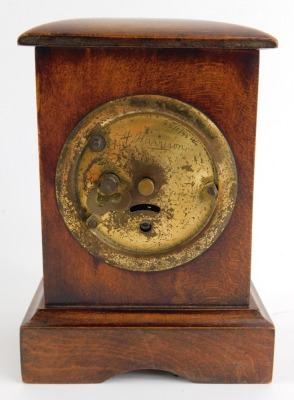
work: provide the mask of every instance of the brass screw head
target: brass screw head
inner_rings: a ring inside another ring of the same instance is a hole
[[[111,173],[107,173],[103,175],[102,176],[99,181],[99,191],[105,195],[112,195],[116,190],[119,183],[119,180],[116,175],[115,175]]]
[[[106,142],[105,137],[101,134],[95,134],[93,135],[92,135],[89,141],[89,146],[92,151],[101,151],[105,148],[106,144]]]

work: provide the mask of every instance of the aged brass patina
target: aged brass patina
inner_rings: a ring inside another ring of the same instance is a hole
[[[139,182],[138,187],[138,191],[141,195],[145,196],[149,196],[152,194],[153,194],[155,188],[154,186],[154,182],[149,178],[144,178]]]
[[[140,95],[115,100],[98,107],[81,121],[69,136],[60,155],[56,175],[56,192],[60,211],[71,233],[93,255],[121,268],[145,272],[169,269],[180,265],[198,256],[213,244],[224,229],[230,217],[236,199],[237,177],[234,160],[228,144],[219,129],[202,113],[189,105],[174,99],[156,95]]]

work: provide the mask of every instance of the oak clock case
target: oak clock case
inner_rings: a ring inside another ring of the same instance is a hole
[[[36,46],[36,62],[44,277],[21,327],[22,376],[25,382],[101,382],[115,374],[135,369],[158,369],[173,372],[195,382],[267,382],[271,380],[275,329],[250,281],[251,230],[255,134],[259,55],[259,48],[276,47],[276,39],[262,32],[234,25],[201,21],[111,20],[91,19],[62,21],[34,28],[20,36],[19,44]],[[232,345],[234,340],[234,352],[227,351]]]

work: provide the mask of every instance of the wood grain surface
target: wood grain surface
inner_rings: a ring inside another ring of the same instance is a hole
[[[41,285],[21,328],[21,355],[23,380],[28,383],[98,383],[123,372],[142,369],[151,369],[167,371],[195,382],[210,383],[265,383],[271,381],[273,357],[274,329],[254,289],[252,289],[250,307],[231,310],[220,308],[195,309],[188,311],[173,311],[163,310],[151,312],[140,311],[136,312],[124,311],[115,312],[74,308],[48,308],[43,305],[43,289]]]
[[[226,50],[95,48],[45,48],[37,47],[36,53],[41,190],[45,294],[46,305],[66,304],[112,306],[214,305],[248,305],[250,280],[252,200],[258,70],[259,56],[258,50]],[[224,134],[231,147],[236,161],[238,176],[238,192],[236,205],[228,226],[212,247],[199,257],[183,266],[168,271],[148,273],[126,271],[109,265],[92,256],[76,241],[67,229],[58,209],[55,191],[55,174],[57,161],[65,140],[79,121],[96,107],[108,101],[133,94],[157,94],[176,98],[196,107],[214,121]]]
[[[92,20],[62,21],[37,27],[20,36],[19,44],[36,46],[37,97],[39,137],[44,278],[21,327],[21,359],[23,381],[33,383],[84,383],[101,382],[114,375],[132,370],[151,369],[168,371],[195,382],[234,383],[256,383],[269,382],[272,376],[274,337],[274,328],[254,289],[250,286],[252,210],[256,118],[259,59],[258,47],[277,47],[277,40],[262,32],[239,26],[201,21],[153,20]],[[57,161],[65,141],[79,121],[99,105],[118,98],[140,94],[154,94],[172,97],[196,107],[210,118],[219,128],[227,139],[235,158],[238,176],[238,191],[236,205],[228,225],[216,242],[200,256],[185,265],[165,271],[147,273],[129,271],[112,266],[93,256],[79,244],[69,232],[58,209],[55,190],[55,178]]]
[[[196,20],[150,19],[77,19],[53,22],[36,27],[24,33],[19,38],[17,42],[21,45],[46,46],[68,46],[79,47],[84,46],[88,47],[95,46],[145,47],[160,48],[218,48],[247,49],[270,48],[277,46],[277,40],[266,33],[247,27],[226,23]]]

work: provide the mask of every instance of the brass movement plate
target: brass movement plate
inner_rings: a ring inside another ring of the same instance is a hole
[[[175,99],[156,95],[138,95],[115,100],[98,107],[84,118],[74,129],[66,141],[59,158],[56,175],[56,190],[59,209],[68,228],[77,240],[93,255],[113,265],[126,269],[145,272],[169,269],[183,264],[198,256],[212,245],[222,232],[228,222],[235,203],[237,187],[237,176],[235,164],[229,145],[216,125],[197,109]]]

